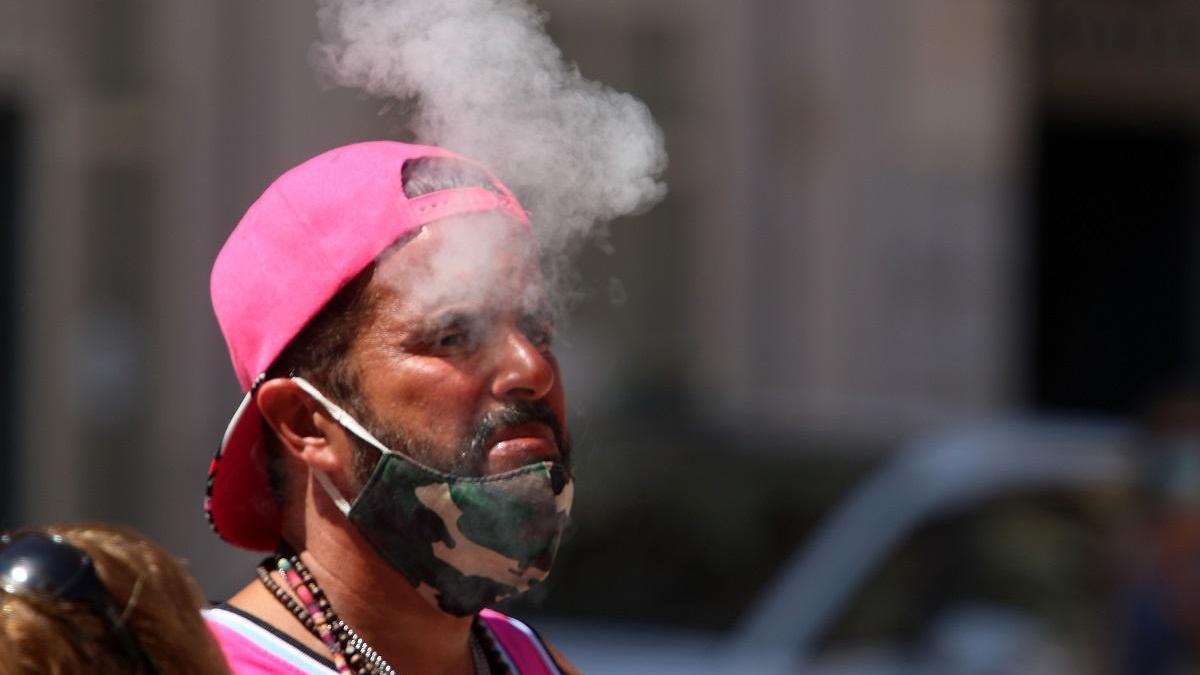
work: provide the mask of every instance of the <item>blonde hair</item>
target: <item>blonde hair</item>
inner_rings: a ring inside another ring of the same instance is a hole
[[[222,654],[199,612],[207,604],[197,584],[177,559],[154,542],[133,530],[98,524],[67,524],[22,530],[58,535],[93,558],[95,569],[118,609],[126,613],[125,625],[162,674],[230,675]],[[127,673],[135,669],[103,618],[88,605],[0,593],[0,675],[100,673]]]

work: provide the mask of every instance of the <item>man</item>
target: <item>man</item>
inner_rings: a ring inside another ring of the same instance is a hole
[[[207,510],[215,531],[236,546],[274,552],[258,569],[258,578],[206,616],[235,673],[569,673],[575,670],[526,626],[485,606],[535,585],[549,572],[573,494],[562,382],[550,348],[552,329],[528,217],[507,188],[476,163],[438,148],[374,141],[331,150],[283,174],[249,209],[219,254],[212,273],[212,301],[245,395],[210,470]]]

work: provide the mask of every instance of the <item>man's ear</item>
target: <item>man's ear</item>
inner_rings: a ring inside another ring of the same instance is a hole
[[[289,378],[274,378],[264,382],[259,386],[255,395],[255,401],[261,416],[274,431],[286,451],[315,469],[331,472],[336,470],[339,464],[330,433],[337,425],[328,415],[322,406]]]

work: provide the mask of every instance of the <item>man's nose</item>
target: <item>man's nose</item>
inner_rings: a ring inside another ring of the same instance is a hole
[[[521,330],[515,329],[505,332],[499,344],[498,361],[492,385],[494,396],[499,399],[514,399],[537,400],[544,398],[553,388],[557,376],[552,356],[538,348]]]

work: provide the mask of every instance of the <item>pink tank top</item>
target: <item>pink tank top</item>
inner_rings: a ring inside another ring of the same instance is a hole
[[[490,609],[483,609],[479,616],[486,628],[492,633],[503,657],[507,658],[512,671],[521,675],[561,675],[561,671],[545,647],[540,638],[529,626],[517,620]]]
[[[334,672],[326,659],[298,647],[258,622],[241,613],[222,608],[213,608],[204,611],[205,620],[221,647],[232,672],[236,675],[328,675]],[[485,609],[480,612],[480,620],[493,637],[502,658],[511,671],[520,675],[561,675],[561,672],[536,633],[524,623],[493,610]]]

